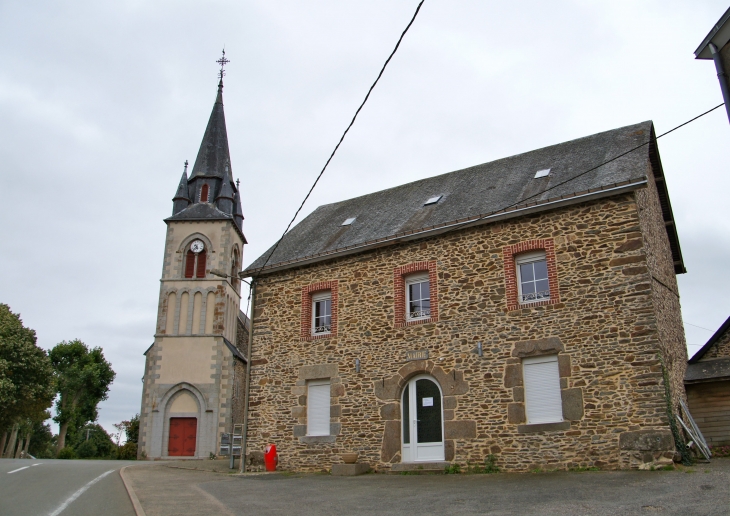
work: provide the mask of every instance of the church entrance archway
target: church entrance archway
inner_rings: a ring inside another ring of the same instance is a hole
[[[168,456],[195,456],[197,435],[197,418],[191,417],[171,417],[169,425],[169,433]]]
[[[402,414],[402,461],[407,462],[444,461],[444,456],[442,394],[440,386],[433,377],[426,375],[420,375],[411,379],[404,388],[401,400]]]

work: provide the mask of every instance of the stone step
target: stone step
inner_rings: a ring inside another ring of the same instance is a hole
[[[426,462],[404,463],[393,464],[391,468],[391,473],[403,473],[403,472],[431,474],[435,473],[439,473],[443,474],[445,470],[451,463],[447,461],[435,461],[433,462]]]

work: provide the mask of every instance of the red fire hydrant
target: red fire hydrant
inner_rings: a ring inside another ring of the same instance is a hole
[[[270,444],[266,446],[264,456],[265,467],[266,471],[275,471],[278,463],[278,457],[275,444]]]

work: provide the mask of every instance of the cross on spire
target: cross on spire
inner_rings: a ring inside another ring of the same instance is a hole
[[[225,49],[223,49],[222,52],[222,56],[218,61],[217,59],[216,63],[220,64],[221,68],[219,72],[218,73],[219,80],[222,82],[223,77],[225,76],[225,72],[224,68],[226,64],[227,64],[231,61],[225,58]]]

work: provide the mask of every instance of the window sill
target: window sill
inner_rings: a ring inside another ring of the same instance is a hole
[[[303,436],[299,437],[300,443],[308,444],[323,443],[336,443],[336,435],[321,435],[319,436]]]
[[[518,425],[517,429],[518,433],[533,433],[551,431],[561,431],[570,429],[571,425],[570,421],[563,421],[561,422],[550,423],[532,424],[528,424]]]
[[[337,336],[336,332],[329,332],[331,333],[326,333],[312,334],[302,337],[301,340],[306,341],[318,340],[336,337]]]
[[[428,318],[407,320],[396,324],[395,327],[403,327],[434,322],[438,322],[436,317],[430,317]]]
[[[557,299],[551,299],[531,302],[523,303],[519,302],[515,304],[507,306],[507,311],[511,311],[524,309],[528,309],[542,306],[559,304],[560,300],[556,298]]]

